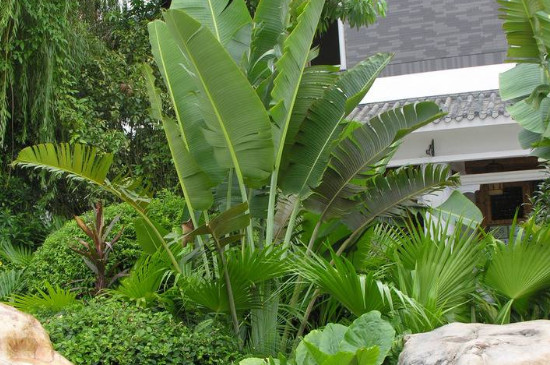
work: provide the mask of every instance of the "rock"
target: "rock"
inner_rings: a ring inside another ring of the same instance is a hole
[[[430,332],[406,336],[405,341],[405,347],[399,358],[399,365],[513,365],[536,365],[550,364],[550,321],[543,320],[502,325],[472,324],[455,323],[444,326]]]
[[[48,334],[37,320],[32,316],[19,311],[12,307],[0,303],[0,365],[73,365],[69,361],[53,350]]]

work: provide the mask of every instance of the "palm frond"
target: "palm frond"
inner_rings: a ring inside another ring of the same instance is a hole
[[[367,123],[358,127],[346,138],[342,140],[334,150],[328,167],[319,186],[314,190],[312,195],[304,202],[305,206],[321,214],[321,219],[328,219],[344,215],[362,201],[353,198],[359,193],[365,189],[366,180],[381,172],[385,165],[385,159],[390,155],[394,148],[394,144],[405,135],[444,115],[435,103],[427,102],[422,102],[386,112],[374,118]]]
[[[12,244],[11,242],[6,241],[4,242],[0,242],[0,257],[2,257],[6,260],[12,263],[21,268],[26,268],[31,263],[33,252],[31,248],[25,246]]]
[[[56,174],[67,174],[69,178],[80,180],[86,180],[94,183],[100,186],[104,185],[108,173],[113,159],[113,155],[109,153],[101,153],[97,148],[80,144],[70,145],[66,143],[57,144],[49,143],[27,147],[21,150],[16,159],[11,165],[18,166],[44,169]]]
[[[350,100],[356,100],[358,96],[366,93],[378,75],[390,61],[392,55],[384,54],[378,54],[367,59],[346,72],[342,73],[334,85],[326,90],[323,97],[312,104],[296,138],[296,142],[292,147],[288,167],[282,173],[281,189],[288,194],[297,194],[302,197],[307,196],[312,188],[317,187],[324,172],[335,143],[341,136],[344,127],[341,122],[348,112]]]
[[[367,181],[366,190],[360,197],[362,202],[357,213],[353,213],[345,217],[345,222],[353,230],[363,230],[371,224],[376,218],[401,216],[411,207],[419,204],[414,200],[423,195],[432,193],[446,187],[456,186],[459,182],[458,175],[450,175],[450,167],[435,165],[427,165],[421,168],[408,166],[390,172],[385,176],[379,176]]]
[[[0,271],[0,300],[6,300],[22,287],[24,282],[24,270],[15,270]]]
[[[45,291],[38,289],[38,294],[20,295],[16,295],[12,297],[13,301],[9,304],[23,311],[31,313],[35,313],[39,311],[58,312],[64,309],[79,303],[76,297],[76,293],[73,293],[68,290],[61,289],[59,286],[54,287],[49,283],[45,283]]]
[[[154,255],[143,257],[136,262],[129,275],[120,281],[120,285],[112,291],[115,295],[123,297],[127,300],[134,301],[139,305],[146,306],[157,299],[157,294],[165,277],[166,272],[170,270],[170,266],[163,260],[159,257],[159,253]]]
[[[392,280],[400,291],[422,305],[435,319],[444,322],[460,319],[466,304],[472,299],[472,295],[475,291],[477,274],[476,266],[483,263],[481,253],[484,247],[484,241],[476,232],[469,230],[455,230],[451,233],[447,224],[443,226],[441,222],[429,222],[425,228],[410,224],[407,229],[401,232],[392,257],[396,263],[392,271]]]
[[[317,286],[323,291],[331,295],[356,316],[360,316],[373,310],[377,310],[383,313],[389,313],[393,308],[391,289],[385,284],[375,279],[374,272],[367,275],[357,273],[352,263],[343,257],[332,255],[333,266],[326,260],[318,256],[301,260],[300,265],[296,268],[296,272],[303,277]]]
[[[515,309],[521,309],[521,301],[529,300],[538,293],[550,287],[550,250],[548,250],[548,243],[550,239],[550,227],[537,227],[532,220],[516,234],[512,236],[507,244],[497,241],[492,259],[488,266],[484,281],[487,285],[511,301]]]

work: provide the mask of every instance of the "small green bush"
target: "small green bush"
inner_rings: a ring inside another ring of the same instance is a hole
[[[66,223],[62,228],[49,235],[42,246],[36,251],[27,270],[27,286],[31,292],[38,288],[43,288],[43,284],[47,281],[54,286],[58,285],[63,288],[72,288],[80,294],[87,294],[94,286],[95,278],[93,273],[85,264],[81,256],[72,251],[69,247],[78,245],[76,238],[78,237],[89,240],[72,219]],[[137,218],[137,214],[128,204],[119,204],[106,207],[104,213],[106,224],[110,223],[117,214],[122,216],[112,232],[118,232],[123,224],[125,228],[120,240],[116,244],[109,258],[110,263],[120,263],[120,270],[131,268],[141,254],[141,249],[136,241],[136,234],[132,222]],[[183,213],[184,201],[173,194],[166,192],[162,194],[162,199],[154,199],[148,208],[148,213],[151,218],[169,230],[183,222]],[[91,211],[82,216],[85,222],[91,222]]]
[[[157,312],[113,299],[99,297],[94,299],[86,306],[69,308],[64,314],[38,317],[48,332],[56,350],[75,364],[130,365],[138,364],[142,365],[153,364],[157,365],[174,364],[229,364],[240,357],[236,343],[226,330],[215,325],[210,325],[195,331],[178,322],[172,315],[166,312]]]

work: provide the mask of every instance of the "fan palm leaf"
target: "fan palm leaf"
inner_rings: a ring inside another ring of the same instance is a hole
[[[298,274],[302,276],[307,280],[319,287],[322,291],[331,295],[357,317],[372,310],[377,310],[383,313],[387,313],[393,309],[392,295],[389,287],[375,278],[374,273],[366,274],[358,274],[355,269],[352,263],[346,259],[332,254],[332,259],[333,265],[319,256],[315,256],[307,258],[301,261],[301,265],[296,270]]]
[[[466,303],[472,299],[475,291],[477,278],[476,266],[483,263],[481,254],[484,247],[484,241],[478,234],[471,230],[455,230],[451,233],[448,225],[443,225],[439,222],[431,221],[425,228],[409,224],[407,229],[400,232],[393,254],[393,258],[396,263],[391,273],[392,280],[400,291],[422,305],[433,317],[432,327],[440,322],[451,321],[461,317]],[[391,233],[392,240],[397,236]]]
[[[548,250],[548,243],[550,239],[550,227],[536,227],[532,220],[518,232],[520,233],[511,236],[508,244],[498,241],[496,244],[492,259],[488,266],[484,281],[487,285],[509,300],[509,305],[504,309],[505,315],[500,316],[504,319],[509,318],[512,307],[521,311],[523,302],[531,299],[538,293],[550,288],[550,250]]]

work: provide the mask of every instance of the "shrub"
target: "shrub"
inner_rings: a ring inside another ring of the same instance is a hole
[[[86,239],[84,232],[78,227],[75,221],[71,219],[62,228],[48,236],[44,243],[35,253],[27,271],[28,277],[28,287],[32,292],[36,288],[43,288],[43,284],[46,280],[54,286],[58,285],[63,288],[73,288],[80,294],[90,292],[94,286],[95,278],[94,274],[85,264],[81,257],[69,248],[77,245],[77,237]],[[133,222],[137,215],[133,209],[127,204],[119,204],[106,207],[104,211],[105,220],[110,223],[116,215],[121,214],[120,220],[112,231],[119,231],[122,224],[126,227],[110,256],[110,263],[120,263],[119,270],[130,269],[142,253],[137,241]],[[164,193],[162,200],[154,199],[149,207],[149,215],[167,229],[177,226],[182,222],[184,200],[170,193]],[[82,218],[87,222],[91,222],[92,212],[88,212]]]
[[[174,364],[229,364],[239,357],[236,344],[232,336],[227,335],[225,329],[215,325],[205,326],[194,331],[180,323],[167,312],[157,312],[127,303],[103,297],[94,298],[87,306],[70,308],[65,313],[52,316],[39,316],[45,328],[49,331],[52,342],[57,350],[76,365],[83,364],[121,365],[138,364],[142,365],[153,364],[157,365]]]

